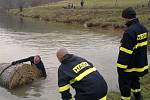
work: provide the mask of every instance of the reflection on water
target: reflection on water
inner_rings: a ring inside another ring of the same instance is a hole
[[[60,96],[57,90],[57,70],[59,63],[55,55],[56,51],[59,47],[66,47],[71,52],[84,57],[94,63],[97,68],[107,81],[110,88],[110,90],[118,90],[116,68],[115,63],[117,59],[118,51],[120,36],[117,32],[112,32],[105,30],[97,32],[95,31],[91,31],[87,29],[83,29],[82,27],[78,26],[53,23],[49,23],[41,22],[36,20],[28,19],[24,19],[16,17],[11,16],[1,15],[0,18],[0,62],[10,62],[16,60],[33,55],[40,54],[42,58],[46,68],[48,76],[46,80],[38,80],[31,84],[22,87],[18,89],[8,90],[4,88],[0,88],[0,96],[5,100],[60,100]]]
[[[37,81],[36,81],[31,84],[30,85],[29,83],[30,87],[27,85],[20,88],[18,88],[11,90],[7,90],[13,95],[15,95],[22,98],[30,98],[29,95],[34,97],[38,97],[37,98],[41,96],[43,86],[41,85],[43,80],[39,80]]]

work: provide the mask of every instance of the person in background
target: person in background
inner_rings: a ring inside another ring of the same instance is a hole
[[[45,77],[46,79],[47,76],[45,68],[40,56],[38,55],[34,56],[31,56],[27,58],[15,61],[12,62],[12,65],[15,65],[21,63],[30,61],[32,65],[33,63],[42,73],[43,77]]]
[[[104,79],[96,69],[93,65],[93,64],[86,60],[86,59],[76,56],[72,54],[69,54],[67,50],[64,48],[62,48],[57,51],[57,57],[61,64],[59,67],[58,72],[58,81],[59,91],[63,100],[71,100],[72,98],[72,96],[70,92],[70,86],[72,86],[75,90],[76,91],[75,100],[106,100],[107,90],[107,84]]]
[[[80,3],[82,8],[84,5],[84,0],[80,0],[82,1]]]
[[[121,94],[121,100],[131,100],[131,92],[133,92],[135,99],[136,100],[142,100],[140,84],[139,79],[140,81],[140,77],[142,77],[146,74],[148,73],[148,69],[149,69],[148,65],[147,52],[147,46],[148,42],[147,40],[148,34],[148,30],[141,24],[136,16],[136,12],[135,11],[132,7],[127,7],[129,8],[124,9],[122,13],[122,17],[126,22],[127,30],[125,30],[121,43],[117,64],[118,76],[119,86]]]

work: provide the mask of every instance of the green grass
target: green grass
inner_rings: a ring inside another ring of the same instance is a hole
[[[141,81],[142,87],[142,93],[144,97],[144,100],[149,100],[150,98],[150,74],[149,74],[144,77],[143,78]]]
[[[138,6],[145,5],[147,2],[147,0],[117,0],[117,3],[116,0],[86,0],[87,4],[87,6],[94,7],[105,7],[103,8],[107,7],[111,7],[109,8],[114,7],[121,7],[119,8],[130,6]]]
[[[142,93],[142,95],[144,100],[150,100],[150,73],[146,75],[139,81],[141,81]],[[109,92],[108,96],[108,100],[119,100],[120,96],[120,93],[116,92],[111,91],[113,92]]]
[[[108,93],[107,100],[120,100],[120,94],[117,92],[112,91]]]

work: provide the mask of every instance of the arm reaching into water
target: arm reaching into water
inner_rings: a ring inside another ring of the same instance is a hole
[[[10,64],[14,65],[19,64],[21,63],[30,61],[32,64],[32,59],[34,59],[34,56],[30,56],[30,57],[23,59],[15,61],[14,61]]]
[[[38,55],[34,56],[31,56],[27,58],[15,61],[10,64],[14,65],[19,64],[21,63],[30,61],[32,65],[33,64],[36,65],[37,68],[42,71],[43,77],[45,77],[46,79],[47,76],[45,68],[40,56]]]

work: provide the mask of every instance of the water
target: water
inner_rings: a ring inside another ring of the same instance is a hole
[[[70,52],[83,57],[87,59],[93,63],[104,77],[108,83],[109,87],[109,90],[113,90],[118,91],[116,67],[115,64],[117,59],[119,43],[121,35],[119,32],[112,31],[108,30],[104,30],[100,31],[86,29],[80,26],[74,25],[69,25],[54,23],[48,23],[26,18],[21,18],[13,16],[0,15],[0,62],[10,62],[33,55],[40,54],[42,58],[45,65],[48,76],[46,80],[40,80],[36,81],[31,84],[22,87],[18,89],[8,90],[0,86],[0,96],[2,100],[60,100],[60,96],[57,90],[57,70],[60,63],[58,62],[55,54],[58,48],[62,47],[66,47]]]

